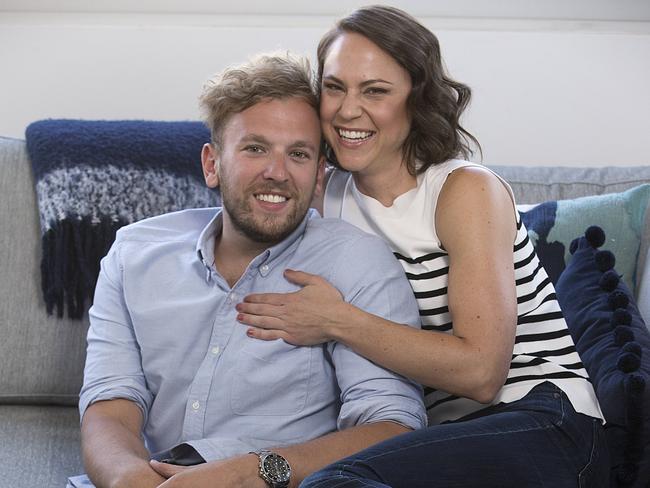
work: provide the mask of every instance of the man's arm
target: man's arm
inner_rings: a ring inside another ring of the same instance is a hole
[[[391,437],[412,430],[397,423],[386,421],[355,426],[344,430],[331,433],[303,444],[272,450],[282,455],[289,461],[292,469],[292,478],[291,487],[296,486],[307,476],[335,461],[355,453],[369,446]]]
[[[95,403],[86,409],[82,422],[81,435],[83,461],[89,477],[98,488],[111,487],[158,487],[165,479],[154,471],[149,464],[150,455],[144,444],[140,434],[142,426],[143,417],[139,407],[129,400],[115,399]]]
[[[393,422],[379,422],[352,427],[343,431],[338,431],[298,445],[270,450],[284,456],[291,466],[292,474],[289,488],[296,488],[305,477],[333,462],[383,440],[411,430],[401,425]],[[223,486],[247,488],[267,488],[266,484],[258,474],[258,456],[247,454],[221,461],[215,461],[189,468],[152,461],[151,466],[164,477],[171,478],[160,488],[211,488],[215,486]]]
[[[96,287],[94,303],[90,311],[90,324],[83,386],[81,391],[79,404],[81,417],[82,451],[85,469],[91,480],[99,487],[141,487],[157,486],[164,480],[148,466],[150,455],[141,437],[146,412],[152,401],[152,393],[148,390],[142,369],[139,348],[132,326],[122,287],[122,275],[119,254],[119,233],[115,243],[101,263],[101,270]]]

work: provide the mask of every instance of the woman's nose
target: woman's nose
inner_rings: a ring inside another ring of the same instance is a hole
[[[341,105],[339,111],[340,116],[348,120],[358,118],[362,113],[362,107],[358,98],[355,94],[346,93],[341,102]]]

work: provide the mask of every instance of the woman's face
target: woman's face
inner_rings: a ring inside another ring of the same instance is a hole
[[[334,151],[341,166],[347,170],[364,174],[373,174],[402,163],[403,157],[403,144],[410,130],[410,118],[406,103],[412,87],[409,74],[388,54],[364,36],[354,33],[344,33],[333,42],[324,61],[322,77],[320,115],[324,137]]]

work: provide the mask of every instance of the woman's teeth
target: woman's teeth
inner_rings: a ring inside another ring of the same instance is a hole
[[[339,135],[344,139],[355,141],[360,141],[368,138],[373,135],[373,131],[358,131],[338,129]]]
[[[262,201],[273,203],[281,203],[287,200],[287,198],[283,196],[274,194],[257,194],[259,195],[255,195],[255,198]]]

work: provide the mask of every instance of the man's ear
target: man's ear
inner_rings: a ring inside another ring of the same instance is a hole
[[[318,162],[316,180],[316,184],[315,188],[314,195],[322,198],[325,183],[325,179],[326,159],[324,155],[320,157]]]
[[[323,214],[324,186],[325,188],[325,170],[326,166],[325,162],[326,160],[325,156],[321,156],[317,164],[316,182],[313,194],[311,203],[311,207],[316,209],[322,216]]]
[[[218,152],[212,143],[207,143],[203,145],[201,156],[203,173],[206,184],[209,188],[216,188],[219,186],[218,169]]]

